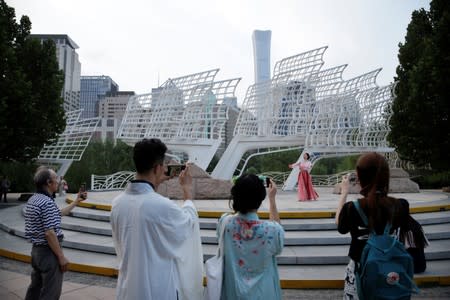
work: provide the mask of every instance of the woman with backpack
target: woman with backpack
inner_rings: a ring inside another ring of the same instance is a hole
[[[388,196],[390,175],[388,163],[382,155],[375,153],[368,153],[361,156],[358,160],[356,166],[356,173],[361,189],[360,193],[363,197],[353,202],[346,202],[349,189],[349,183],[348,176],[344,176],[341,185],[341,196],[336,213],[335,219],[338,229],[341,234],[351,233],[351,242],[349,252],[350,261],[346,269],[344,292],[344,299],[358,299],[357,281],[360,277],[354,272],[359,270],[361,257],[364,251],[367,252],[365,248],[367,240],[370,235],[382,236],[386,231],[386,235],[396,233],[400,227],[400,234],[402,234],[401,228],[408,227],[409,205],[405,199],[399,199]],[[405,260],[409,260],[406,267],[411,274],[407,277],[412,277],[412,260],[407,254],[401,242],[395,241],[398,245],[398,251],[404,254]],[[397,271],[389,274],[393,278],[386,278],[387,283],[393,285],[398,282],[399,278]]]

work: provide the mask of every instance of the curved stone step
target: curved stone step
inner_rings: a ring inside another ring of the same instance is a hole
[[[299,219],[282,219],[282,225],[286,231],[305,230],[318,230],[335,229],[336,227],[334,222],[334,218],[320,218],[308,219],[303,218]],[[110,211],[99,210],[81,207],[75,207],[71,213],[70,216],[83,219],[88,219],[109,222]],[[412,215],[417,221],[423,225],[450,223],[450,211],[441,211],[443,212],[421,213],[416,213]],[[216,227],[218,218],[204,218],[200,218],[200,227],[203,229],[215,229]]]
[[[329,243],[309,245],[301,245],[300,243],[295,245],[287,245],[286,243],[282,252],[277,258],[278,264],[344,264],[348,263],[348,259],[347,255],[348,249],[348,244],[338,245],[333,245]],[[64,230],[64,239],[62,243],[63,247],[68,248],[82,250],[89,252],[95,252],[115,255],[115,249],[113,244],[112,237],[69,230]],[[428,260],[445,259],[450,259],[450,239],[445,240],[439,240],[431,243],[431,246],[426,249],[426,257]],[[203,243],[202,246],[205,260],[214,255],[217,251],[217,244],[211,244]],[[11,228],[8,232],[19,237],[25,238],[24,231],[19,228]],[[286,241],[296,241],[296,239],[290,240],[287,236]]]
[[[350,243],[350,234],[344,235],[339,234],[335,229],[332,230],[310,231],[285,231],[285,246],[308,245],[345,245]],[[62,226],[66,233],[66,241],[71,242],[67,237],[68,232],[72,235],[79,233],[93,234],[100,235],[99,241],[102,241],[101,236],[111,237],[111,228],[108,222],[70,217],[62,217]],[[24,213],[22,208],[14,207],[3,210],[0,222],[0,227],[4,230],[16,234],[20,236],[24,236],[24,219],[20,212]],[[438,224],[436,225],[424,225],[424,230],[427,236],[430,241],[442,239],[450,239],[450,229],[448,224]],[[216,231],[213,229],[202,229],[201,234],[202,244],[217,244]],[[94,247],[97,249],[104,249],[101,247]],[[322,223],[327,219],[321,219]],[[314,220],[306,220],[310,222]]]
[[[110,213],[105,211],[96,210],[85,208],[80,208],[76,207],[72,214],[63,218],[63,228],[68,229],[76,230],[77,226],[79,231],[82,231],[104,235],[110,235],[109,217]],[[321,219],[286,219],[282,220],[282,225],[286,231],[313,231],[336,230],[336,226],[333,219],[329,218],[325,218]],[[450,211],[443,212],[414,214],[414,217],[423,225],[445,224],[450,223]],[[216,229],[218,218],[200,218],[200,229]],[[91,226],[88,224],[96,224],[90,221],[97,221],[107,223],[108,225],[100,224],[95,226]],[[74,220],[80,219],[80,221],[76,221]]]
[[[345,265],[279,265],[278,268],[280,277],[280,281],[283,288],[342,288],[343,284]],[[65,248],[64,253],[70,262],[69,269],[74,271],[104,275],[111,276],[118,276],[118,263],[115,255],[103,254]],[[9,258],[27,262],[30,263],[31,244],[19,237],[0,231],[0,255]],[[450,259],[445,260],[427,261],[427,271],[420,274],[415,274],[414,278],[416,283],[448,285],[450,281]]]

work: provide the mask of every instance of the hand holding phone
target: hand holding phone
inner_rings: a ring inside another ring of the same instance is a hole
[[[79,195],[81,199],[85,200],[87,197],[86,188],[86,184],[84,183],[83,182],[80,186],[79,191]]]
[[[350,183],[354,183],[358,180],[357,179],[356,173],[352,172],[348,174],[348,179]]]
[[[270,181],[270,177],[265,176],[261,175],[258,176],[261,181],[262,181],[265,186],[265,187],[269,188],[271,182]]]
[[[180,175],[181,171],[185,170],[186,166],[185,165],[177,164],[169,164],[167,167],[167,172],[164,174],[167,176],[172,177],[170,178],[175,177]]]

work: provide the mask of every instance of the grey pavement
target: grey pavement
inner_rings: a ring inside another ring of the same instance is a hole
[[[61,299],[88,299],[114,299],[115,295],[116,278],[73,272],[67,272],[64,277],[63,290]],[[0,298],[4,300],[24,299],[27,287],[30,282],[30,276],[31,268],[29,264],[11,260],[0,257]],[[318,290],[312,289],[283,289],[283,299],[291,300],[302,299],[342,299],[342,291],[339,289],[322,289]],[[421,288],[420,294],[413,296],[413,299],[450,299],[450,287],[443,287],[435,286]]]

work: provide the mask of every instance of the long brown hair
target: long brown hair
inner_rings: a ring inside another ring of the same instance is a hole
[[[389,166],[385,158],[377,153],[373,152],[362,155],[358,160],[356,166],[356,170],[361,188],[360,194],[364,196],[362,200],[361,206],[368,216],[370,229],[383,230],[386,223],[396,223],[396,215],[399,210],[397,206],[399,202],[397,199],[387,196],[389,189],[389,179],[390,177]],[[393,224],[394,229],[397,224]]]

